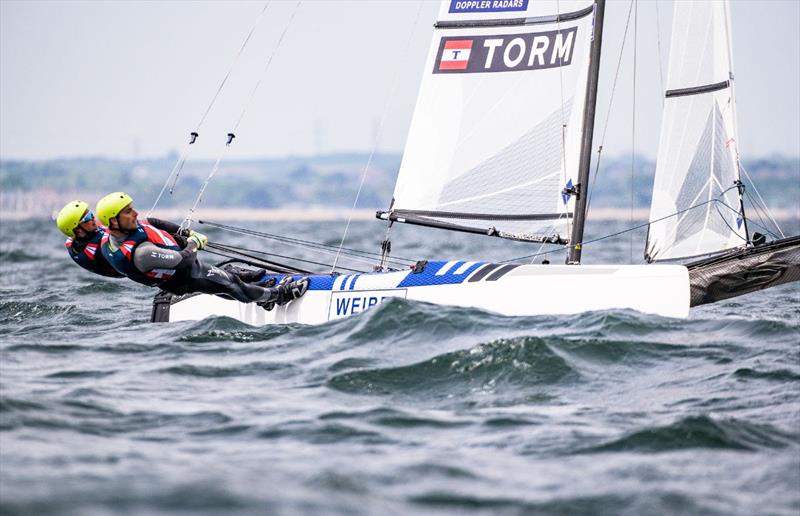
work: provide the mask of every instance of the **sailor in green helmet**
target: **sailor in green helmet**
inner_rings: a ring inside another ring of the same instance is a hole
[[[177,233],[180,226],[174,225],[175,232],[155,227],[147,219],[140,221],[130,196],[122,192],[114,192],[99,200],[96,209],[97,216],[108,228],[108,232],[101,240],[101,252],[108,262],[120,273],[132,280],[150,286],[155,286],[177,295],[198,292],[229,297],[244,303],[255,302],[269,310],[276,304],[281,305],[300,297],[306,292],[309,282],[307,278],[284,283],[272,288],[246,282],[235,273],[202,263],[196,253],[208,244],[207,236],[190,230],[184,246],[171,233]]]
[[[56,224],[59,229],[67,238],[65,245],[70,256],[76,264],[89,271],[103,276],[119,278],[124,276],[112,267],[101,253],[99,248],[103,237],[107,231],[103,225],[98,225],[93,214],[89,209],[88,203],[80,200],[68,202],[57,215]]]

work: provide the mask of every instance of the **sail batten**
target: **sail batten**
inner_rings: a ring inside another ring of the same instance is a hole
[[[666,98],[699,94],[712,92],[730,87],[730,81],[726,80],[717,83],[699,86],[671,90],[667,90],[665,94]]]
[[[575,208],[574,196],[562,195],[562,191],[578,181],[577,169],[580,150],[594,3],[590,0],[520,2],[524,8],[471,12],[461,9],[464,3],[444,0],[439,13],[393,197],[392,213],[413,213],[446,228],[455,219],[446,213],[469,214],[458,219],[459,225],[482,232],[492,229],[498,234],[548,235],[561,242],[568,234]]]

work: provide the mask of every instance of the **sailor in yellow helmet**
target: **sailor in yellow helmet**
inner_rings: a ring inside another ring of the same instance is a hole
[[[120,278],[124,276],[110,265],[100,251],[99,247],[107,229],[103,225],[98,225],[93,214],[89,209],[89,204],[81,200],[75,200],[67,203],[57,215],[56,224],[59,229],[67,238],[65,244],[69,254],[75,263],[89,271],[103,276]]]
[[[173,224],[175,231],[165,230],[155,226],[147,220],[140,221],[131,197],[123,192],[114,192],[99,200],[96,209],[97,216],[108,228],[108,234],[102,239],[101,250],[104,256],[117,271],[136,282],[161,289],[179,295],[196,292],[227,296],[244,303],[255,302],[269,309],[276,304],[284,304],[303,295],[308,287],[308,278],[282,284],[274,288],[246,282],[244,278],[231,271],[204,264],[196,254],[208,244],[207,236],[190,230],[184,243],[175,238],[174,233],[178,233],[179,226]]]

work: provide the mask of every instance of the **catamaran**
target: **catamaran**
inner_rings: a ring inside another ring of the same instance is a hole
[[[392,298],[480,309],[510,316],[575,313],[625,308],[668,317],[687,317],[689,308],[800,279],[800,236],[771,240],[748,226],[737,135],[729,5],[727,1],[676,2],[656,173],[644,264],[581,265],[589,191],[605,0],[542,0],[486,1],[443,0],[440,7],[398,176],[390,206],[376,214],[388,227],[401,223],[563,248],[568,252],[565,264],[445,260],[422,260],[402,269],[392,268],[390,238],[384,239],[374,270],[336,271],[313,274],[294,263],[280,263],[227,245],[210,246],[239,265],[267,268],[266,281],[279,281],[287,275],[310,277],[306,296],[271,310],[207,294],[176,296],[161,292],[154,300],[152,321],[184,321],[224,315],[252,325],[296,323],[316,324],[360,313]],[[266,233],[216,224],[220,228],[258,236]]]

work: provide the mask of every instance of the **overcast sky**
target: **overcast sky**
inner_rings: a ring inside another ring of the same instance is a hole
[[[0,0],[0,159],[44,159],[76,156],[155,157],[180,148],[202,115],[247,34],[263,8],[264,2],[127,2],[18,1]],[[238,129],[230,157],[275,157],[330,152],[371,150],[381,116],[386,116],[378,151],[399,153],[403,148],[438,6],[436,1],[306,1],[302,3]],[[732,12],[740,146],[745,159],[777,153],[800,157],[800,0],[732,0]],[[660,120],[659,33],[662,68],[666,69],[673,2],[639,0],[636,91],[637,127],[635,142],[631,133],[632,81],[632,52],[626,51],[605,145],[609,155],[629,152],[632,146],[649,157],[655,157]],[[193,157],[215,157],[247,101],[297,2],[277,1],[271,4],[206,122]],[[610,0],[607,8],[598,128],[604,123],[629,0]]]

